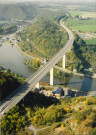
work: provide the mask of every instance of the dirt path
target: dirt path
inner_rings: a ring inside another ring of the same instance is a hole
[[[32,124],[27,128],[31,131],[34,131],[34,135],[37,135],[37,132],[45,129],[50,127],[52,126],[45,127],[40,129],[36,129]]]
[[[36,129],[32,124],[27,128],[31,131],[34,131],[34,135],[37,135],[37,132],[48,128],[54,125],[48,126],[40,129]],[[73,118],[71,117],[69,118],[68,118],[65,120],[59,123],[61,123],[65,122],[71,119]]]

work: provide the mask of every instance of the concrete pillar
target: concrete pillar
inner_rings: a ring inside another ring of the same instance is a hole
[[[36,85],[36,88],[40,89],[40,84],[39,81]]]
[[[24,102],[24,97],[23,100]]]
[[[53,67],[50,71],[50,85],[53,85]]]
[[[0,117],[0,135],[1,135],[1,115]]]
[[[65,54],[63,57],[62,66],[65,70]]]

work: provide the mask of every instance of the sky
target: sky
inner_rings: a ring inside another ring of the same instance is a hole
[[[71,1],[80,2],[96,2],[96,0],[0,0],[1,4],[2,3],[15,2],[15,3],[18,2],[44,2],[51,1],[49,2],[53,1],[51,2],[55,1],[56,3],[56,1],[61,2],[66,1],[73,2]]]

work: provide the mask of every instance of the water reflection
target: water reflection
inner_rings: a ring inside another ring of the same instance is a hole
[[[22,75],[26,77],[30,77],[36,70],[33,69],[25,65],[24,64],[23,62],[24,58],[30,59],[29,58],[23,55],[19,52],[15,46],[12,47],[10,46],[5,43],[4,42],[2,47],[0,47],[0,65],[4,66],[7,69],[11,69],[11,71]],[[74,88],[77,89],[85,91],[89,91],[91,90],[95,91],[96,89],[96,80],[94,79],[92,79],[85,77],[76,76],[72,74],[64,73],[62,76],[62,78],[54,77],[54,84],[59,85],[61,84],[62,85],[66,87]],[[49,75],[44,76],[41,81],[49,83]]]
[[[86,91],[91,91],[92,87],[93,79],[85,77],[84,76],[80,90],[82,91],[85,86],[85,92]],[[85,84],[86,84],[87,85],[85,85]]]
[[[70,79],[74,76],[71,74],[69,74],[65,72],[62,76],[61,78],[58,78],[61,82],[62,85],[68,85],[70,81]],[[58,85],[59,85],[59,84],[58,83]]]

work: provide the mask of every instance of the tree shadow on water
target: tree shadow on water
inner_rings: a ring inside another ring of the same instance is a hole
[[[93,79],[92,79],[88,77],[84,76],[83,81],[81,86],[80,91],[87,91],[85,92],[91,91]]]

